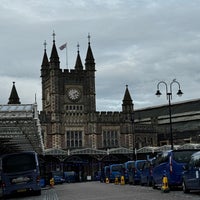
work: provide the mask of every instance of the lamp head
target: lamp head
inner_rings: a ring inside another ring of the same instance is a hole
[[[159,91],[161,90],[157,90],[156,94],[155,95],[159,97],[163,94]]]
[[[178,96],[182,96],[183,94],[183,92],[179,89],[177,93]]]

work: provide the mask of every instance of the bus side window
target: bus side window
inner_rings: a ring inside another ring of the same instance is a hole
[[[196,162],[196,166],[200,168],[200,157]]]
[[[154,163],[154,167],[159,165],[160,161],[160,156],[162,155],[158,155],[155,160]]]
[[[163,154],[161,154],[158,158],[158,162],[157,160],[158,164],[159,166],[162,162],[163,164]]]
[[[199,157],[195,159],[194,160],[194,167],[199,168],[200,168],[200,157]]]
[[[164,155],[162,158],[162,163],[167,162],[168,162],[169,158],[169,156],[168,155]]]
[[[169,158],[169,154],[165,152],[164,153],[158,154],[158,155],[155,161],[155,165],[153,166],[156,166],[166,162],[168,162]]]

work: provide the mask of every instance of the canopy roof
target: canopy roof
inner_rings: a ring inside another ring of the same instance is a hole
[[[117,148],[113,148],[108,150],[109,154],[132,154],[133,152],[133,151],[127,148],[121,147]]]
[[[179,147],[179,149],[200,149],[200,144],[196,144],[190,143],[189,144],[185,144]]]
[[[51,149],[46,149],[44,152],[45,155],[67,155],[67,151],[61,149],[55,148],[49,148]]]
[[[46,155],[63,155],[67,156],[74,155],[104,155],[123,154],[132,154],[133,152],[138,154],[145,153],[153,153],[160,152],[164,151],[171,150],[171,145],[163,145],[165,146],[155,147],[149,146],[143,147],[137,150],[134,150],[122,147],[117,148],[113,148],[105,150],[101,150],[90,148],[79,149],[69,150],[65,151],[65,150],[53,148],[49,149],[46,149],[44,153]],[[180,145],[174,145],[174,150],[183,149],[200,149],[200,144],[185,144],[185,145],[178,146]]]
[[[70,155],[76,155],[85,154],[89,155],[100,154],[106,154],[106,151],[102,150],[95,149],[89,148],[84,148],[86,149],[82,149],[72,150],[70,153]]]
[[[0,105],[0,147],[1,153],[7,152],[6,153],[14,151],[35,151],[38,153],[42,154],[44,150],[44,146],[42,137],[41,132],[41,127],[38,115],[37,106],[36,102],[35,104],[12,104]]]

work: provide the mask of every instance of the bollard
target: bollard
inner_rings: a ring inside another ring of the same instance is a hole
[[[121,185],[125,185],[125,183],[124,176],[121,176]]]
[[[115,184],[118,185],[119,184],[118,177],[116,177],[115,180]]]
[[[161,191],[165,192],[169,192],[168,179],[166,176],[163,176],[162,183]]]
[[[53,187],[54,185],[54,178],[51,178],[50,181],[50,186]]]
[[[110,183],[109,182],[109,179],[107,177],[106,179],[106,184]]]

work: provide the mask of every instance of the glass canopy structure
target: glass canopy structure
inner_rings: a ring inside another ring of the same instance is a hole
[[[44,145],[42,136],[41,131],[41,127],[37,109],[37,105],[36,103],[34,104],[12,104],[0,105],[0,154],[19,151],[35,151],[40,154],[43,154],[44,150]]]

